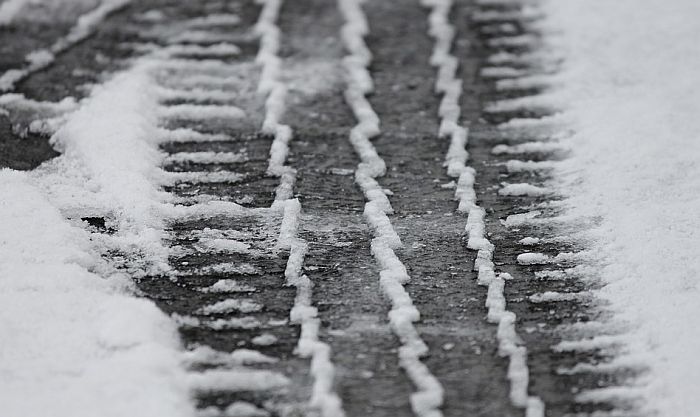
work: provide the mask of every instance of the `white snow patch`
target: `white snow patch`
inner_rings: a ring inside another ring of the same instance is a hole
[[[190,19],[186,22],[187,26],[197,29],[199,28],[204,29],[209,29],[215,26],[237,26],[241,21],[240,17],[236,14],[218,13],[213,13],[205,16]]]
[[[549,171],[557,166],[557,162],[553,161],[528,161],[514,160],[510,160],[506,162],[506,166],[509,173],[528,172]]]
[[[236,240],[226,239],[220,239],[200,238],[198,242],[194,245],[196,249],[202,252],[234,253],[250,253],[251,249],[250,244]]]
[[[394,252],[402,244],[388,217],[393,211],[385,190],[377,183],[376,178],[385,174],[386,166],[369,139],[380,134],[379,119],[366,97],[373,89],[373,81],[368,68],[372,59],[372,55],[364,41],[364,37],[370,33],[366,17],[361,7],[362,0],[339,0],[338,5],[345,21],[341,31],[341,37],[348,54],[344,59],[346,82],[345,98],[358,122],[351,130],[350,141],[361,160],[355,174],[355,181],[362,189],[366,198],[364,213],[367,223],[372,227],[374,236],[371,245],[373,255],[382,268],[380,272],[380,287],[392,304],[389,320],[392,329],[402,342],[399,351],[399,362],[417,389],[410,397],[411,408],[417,416],[442,416],[440,409],[443,402],[443,387],[419,359],[427,353],[428,347],[420,337],[413,324],[420,316],[402,284],[410,280],[405,268]],[[447,8],[431,3],[425,5],[435,6],[431,15],[435,17],[437,26],[446,23]],[[451,104],[443,108],[445,112],[455,114],[454,99],[444,101]],[[432,58],[437,65],[440,59],[450,61],[443,55],[434,54]],[[446,63],[445,67],[448,74],[451,67]],[[452,98],[459,89],[453,88]],[[462,136],[466,138],[466,131]]]
[[[64,124],[51,139],[52,145],[62,152],[61,156],[45,163],[32,173],[54,205],[70,217],[94,216],[114,219],[116,234],[105,239],[126,252],[141,252],[139,259],[144,259],[147,264],[134,266],[147,272],[168,271],[167,251],[162,243],[166,194],[156,186],[163,173],[158,167],[164,157],[157,149],[157,102],[152,93],[153,81],[149,74],[150,61],[139,61],[134,67],[119,74],[103,85],[95,88],[90,96],[82,102],[80,108],[69,116]]]
[[[273,390],[283,388],[289,384],[290,380],[285,376],[280,373],[272,371],[242,368],[234,369],[213,369],[201,372],[187,374],[186,381],[193,390],[200,393],[223,392],[256,391],[262,391]]]
[[[17,83],[32,74],[45,68],[55,61],[55,56],[64,52],[71,47],[89,37],[108,15],[126,6],[131,0],[103,0],[98,6],[79,16],[75,24],[65,36],[58,39],[46,50],[30,51],[27,56],[27,65],[20,69],[11,69],[4,72],[0,77],[0,91],[8,91],[13,89]],[[30,0],[11,0],[0,5],[0,27],[11,22],[22,8]],[[63,2],[55,2],[60,4]]]
[[[48,409],[52,416],[88,417],[98,415],[108,417],[153,416],[192,416],[194,412],[184,380],[187,376],[180,364],[179,340],[176,327],[152,302],[132,297],[130,280],[122,275],[100,276],[90,271],[107,271],[98,254],[92,252],[89,233],[67,223],[57,209],[52,206],[28,174],[3,169],[0,173],[0,218],[12,220],[0,222],[0,328],[3,338],[0,360],[0,413],[9,416],[45,416]]]
[[[235,401],[224,409],[222,410],[212,406],[206,408],[198,411],[197,417],[269,417],[271,414],[267,411],[247,402],[239,401]]]
[[[260,346],[269,346],[274,344],[278,341],[277,337],[269,333],[265,333],[255,337],[251,340],[253,344]]]
[[[568,301],[579,300],[585,298],[589,296],[588,294],[576,293],[563,293],[550,291],[546,291],[546,292],[534,294],[528,297],[528,300],[533,303],[543,303],[564,301]]]
[[[495,66],[493,67],[488,67],[482,68],[480,73],[481,77],[489,79],[493,78],[497,79],[508,78],[514,78],[529,75],[527,70],[504,66],[500,67]]]
[[[215,314],[222,314],[236,312],[248,313],[261,311],[264,305],[245,299],[226,299],[213,304],[204,306],[197,311],[198,314],[208,315]]]
[[[255,275],[261,274],[262,272],[259,268],[249,263],[223,262],[216,264],[210,265],[198,268],[194,271],[195,274],[207,275],[212,274],[232,274]],[[193,272],[183,272],[180,274],[187,276],[192,275]]]
[[[547,142],[535,141],[533,142],[528,142],[515,145],[498,145],[493,148],[491,152],[495,155],[510,154],[537,153],[550,153],[563,151],[567,149],[562,144],[555,142]]]
[[[500,190],[499,188],[498,194],[504,196],[527,196],[534,197],[546,195],[552,193],[549,189],[525,183],[520,183],[516,184],[505,184]]]
[[[196,317],[190,316],[182,316],[175,314],[172,317],[177,324],[184,327],[203,327],[215,330],[244,329],[253,329],[262,327],[263,323],[255,317],[237,317],[226,319],[206,320],[202,320]]]
[[[228,164],[244,162],[248,159],[246,150],[243,150],[239,152],[216,152],[212,151],[192,152],[183,152],[173,153],[164,159],[164,164],[182,163],[203,164]]]
[[[231,105],[183,104],[172,105],[160,107],[158,113],[161,118],[168,119],[178,119],[198,121],[208,121],[212,119],[222,119],[226,120],[233,119],[241,119],[246,117],[246,112],[239,107]]]
[[[700,64],[696,41],[700,36],[696,17],[700,14],[700,3],[693,0],[678,0],[670,3],[659,0],[557,0],[544,2],[543,7],[548,16],[544,24],[550,34],[548,40],[565,58],[556,91],[566,105],[562,108],[575,134],[564,142],[572,148],[572,155],[557,172],[565,179],[557,191],[567,196],[571,214],[602,219],[591,235],[601,266],[600,277],[606,286],[597,294],[608,302],[619,319],[635,325],[626,340],[631,353],[649,355],[650,372],[644,380],[643,393],[646,411],[665,417],[696,415],[700,405],[700,385],[694,382],[700,378],[700,338],[697,332],[689,330],[700,313],[700,286],[700,258],[696,255],[700,242],[700,219],[696,214],[700,208],[700,117],[700,74],[695,70]]]
[[[278,359],[265,355],[257,351],[248,349],[237,349],[229,353],[215,350],[207,346],[197,346],[183,353],[183,360],[188,366],[201,365],[219,365],[232,366],[251,365],[276,363]]]
[[[224,293],[247,292],[253,292],[257,290],[254,287],[242,284],[235,280],[231,279],[222,279],[208,287],[201,288],[201,291],[207,293]]]
[[[540,238],[532,237],[526,237],[522,239],[518,242],[524,245],[531,246],[539,244],[541,240]]]
[[[536,211],[531,211],[507,216],[506,220],[501,222],[507,227],[515,227],[523,225],[536,218],[542,214],[542,212],[538,210],[534,210]]]

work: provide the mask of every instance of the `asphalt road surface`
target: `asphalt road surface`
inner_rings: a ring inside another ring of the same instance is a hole
[[[217,1],[185,2],[151,0],[135,2],[110,14],[90,36],[63,51],[50,66],[29,74],[9,91],[39,101],[57,102],[67,97],[82,98],[108,74],[128,67],[135,57],[173,45],[211,46],[224,40],[240,49],[233,54],[180,52],[175,59],[190,60],[189,65],[164,65],[158,81],[165,89],[198,88],[225,94],[175,95],[163,103],[168,107],[237,105],[248,115],[233,121],[174,114],[162,126],[221,136],[219,140],[167,140],[161,147],[167,154],[164,170],[197,176],[164,187],[184,206],[213,200],[232,202],[250,209],[242,213],[175,218],[168,226],[172,273],[167,276],[133,275],[142,293],[179,321],[185,347],[203,346],[226,352],[241,348],[254,349],[279,361],[250,365],[288,377],[292,382],[279,389],[202,389],[196,394],[199,408],[222,409],[237,401],[249,402],[275,415],[315,415],[306,407],[314,385],[309,359],[297,351],[301,326],[288,320],[298,291],[284,281],[290,250],[276,244],[284,213],[264,210],[274,204],[281,177],[267,170],[274,135],[262,130],[266,96],[257,91],[261,66],[255,62],[261,43],[254,29],[263,6],[250,1]],[[438,134],[441,120],[438,111],[443,95],[435,93],[436,67],[429,64],[435,41],[429,34],[429,10],[416,0],[369,1],[361,5],[371,29],[363,38],[373,57],[368,69],[375,86],[367,98],[380,121],[381,133],[371,140],[387,171],[376,179],[394,209],[387,217],[404,245],[394,251],[412,279],[403,286],[421,316],[413,325],[429,351],[420,359],[445,392],[441,412],[446,416],[522,416],[525,410],[510,400],[509,358],[499,354],[498,326],[486,320],[487,287],[478,284],[473,265],[478,252],[467,248],[466,215],[457,210],[454,181],[443,164],[451,141]],[[448,16],[455,32],[451,50],[459,65],[456,76],[462,80],[459,120],[469,128],[468,165],[474,168],[477,200],[486,213],[485,224],[497,272],[510,274],[504,292],[508,310],[515,313],[519,344],[527,348],[528,393],[544,402],[546,416],[587,415],[614,410],[625,416],[625,404],[581,400],[578,392],[617,385],[631,375],[571,370],[578,364],[596,364],[615,354],[608,345],[589,349],[567,348],[559,342],[596,336],[598,327],[584,323],[606,320],[605,307],[585,293],[596,284],[576,278],[577,252],[586,248],[557,234],[551,223],[507,216],[538,211],[540,217],[558,218],[557,196],[546,193],[503,193],[506,184],[528,183],[544,187],[551,179],[546,169],[518,169],[517,161],[547,162],[567,157],[560,150],[517,147],[545,134],[522,125],[506,129],[501,124],[516,119],[536,119],[547,115],[538,109],[493,110],[487,106],[497,100],[532,95],[538,88],[496,89],[497,82],[510,78],[489,57],[530,52],[538,43],[500,42],[524,35],[538,39],[531,17],[516,3],[455,1]],[[318,309],[319,340],[328,345],[335,372],[332,386],[348,416],[414,416],[409,397],[417,388],[398,360],[401,343],[388,319],[392,306],[380,285],[380,265],[370,249],[374,231],[364,215],[366,199],[354,176],[361,159],[348,138],[357,121],[345,98],[344,58],[349,54],[340,32],[345,20],[335,1],[292,0],[283,3],[276,24],[280,32],[280,80],[287,85],[286,110],[281,121],[293,130],[285,163],[294,175],[292,195],[302,207],[297,236],[309,246],[301,270],[313,284],[312,304]],[[0,166],[28,170],[57,155],[44,134],[27,130],[28,113],[0,113]],[[0,72],[21,66],[25,52],[45,46],[70,29],[68,23],[0,27]],[[205,23],[187,33],[181,23],[212,14],[239,16],[240,22]],[[520,61],[509,65],[528,75],[548,70],[536,62]],[[145,259],[125,259],[117,252],[103,255],[128,270]],[[546,254],[552,258],[542,263],[518,262],[518,255],[529,252]],[[227,292],[205,290],[221,280],[235,280],[237,289]],[[242,301],[236,308],[206,311],[206,307],[231,298]],[[96,218],[93,233],[112,233]],[[198,363],[198,369],[217,369],[218,363]],[[225,153],[229,159],[204,157],[210,152]],[[522,240],[537,235],[540,241]]]

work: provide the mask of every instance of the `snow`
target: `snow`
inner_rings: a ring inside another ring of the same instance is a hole
[[[616,358],[610,361],[595,363],[579,363],[571,367],[561,367],[557,369],[557,374],[564,375],[573,375],[591,373],[606,373],[613,374],[621,371],[633,369],[640,369],[645,367],[644,363],[649,359],[646,357],[630,357],[622,358]]]
[[[46,50],[30,51],[27,56],[27,65],[20,69],[9,69],[0,76],[0,91],[11,91],[17,83],[31,74],[41,70],[53,63],[55,56],[64,52],[71,47],[87,38],[94,33],[105,18],[110,14],[128,5],[131,0],[103,0],[99,5],[77,17],[76,23],[64,37],[59,38]],[[9,24],[26,5],[30,0],[11,0],[0,5],[0,27]],[[56,2],[60,7],[63,2]]]
[[[255,345],[262,346],[270,346],[274,344],[278,341],[277,337],[269,333],[265,333],[255,337],[250,341]]]
[[[164,142],[198,142],[221,141],[227,141],[232,139],[224,134],[218,134],[204,133],[188,128],[179,128],[170,130],[168,129],[159,128],[158,133],[159,141]]]
[[[566,58],[554,89],[566,105],[562,109],[575,134],[565,141],[574,151],[556,172],[565,179],[557,191],[567,195],[572,214],[599,217],[602,223],[591,232],[596,257],[602,267],[600,277],[607,285],[598,292],[622,320],[634,324],[626,340],[631,354],[650,354],[649,369],[642,392],[647,410],[664,417],[693,417],[700,408],[700,356],[700,337],[692,328],[700,312],[698,280],[700,265],[697,249],[700,245],[700,219],[696,214],[700,206],[700,117],[700,76],[696,70],[700,65],[697,43],[700,33],[697,17],[700,13],[700,3],[694,0],[663,1],[659,0],[558,0],[545,2],[543,8],[548,16],[544,23],[551,47]]]
[[[197,311],[198,314],[208,315],[215,314],[223,314],[235,312],[248,313],[261,311],[263,309],[263,305],[247,299],[226,299],[216,303],[204,306]]]
[[[269,417],[270,413],[263,409],[257,407],[253,404],[241,401],[235,401],[224,409],[221,410],[213,406],[208,407],[198,412],[197,417]]]
[[[187,276],[194,274],[206,275],[213,274],[232,274],[255,275],[261,274],[262,272],[259,268],[249,263],[222,262],[198,268],[194,271],[182,272],[182,275]]]
[[[528,47],[532,48],[537,44],[538,38],[533,35],[519,35],[517,36],[501,37],[490,39],[487,42],[489,46],[494,47]]]
[[[600,335],[592,338],[576,340],[568,340],[560,342],[552,347],[555,352],[572,352],[589,351],[597,349],[609,348],[622,345],[625,341],[624,336],[618,335]]]
[[[177,55],[184,55],[192,57],[200,57],[214,56],[223,58],[233,56],[240,53],[240,48],[228,42],[221,42],[210,45],[202,46],[204,45],[188,44],[176,44],[170,45],[163,49],[162,51],[168,54]]]
[[[313,284],[309,277],[301,273],[308,246],[304,240],[298,237],[298,233],[302,207],[298,199],[292,199],[294,185],[296,181],[296,169],[285,165],[293,133],[291,127],[280,122],[286,109],[287,86],[279,80],[282,60],[277,55],[280,45],[280,31],[276,24],[283,0],[258,0],[263,7],[255,27],[256,32],[260,39],[260,46],[255,62],[262,66],[258,87],[258,92],[266,95],[265,106],[265,116],[261,132],[274,135],[267,172],[281,180],[276,190],[272,208],[284,212],[276,247],[280,249],[289,250],[289,256],[285,271],[286,285],[296,287],[295,303],[290,312],[290,323],[301,325],[301,333],[295,350],[296,354],[304,358],[311,358],[311,372],[313,383],[309,406],[323,417],[344,417],[343,403],[334,390],[335,367],[331,360],[331,350],[329,345],[319,340],[318,334],[320,323],[316,308],[312,306],[312,294]],[[275,343],[268,337],[263,339],[257,338],[258,342]]]
[[[552,192],[546,188],[525,183],[518,183],[516,184],[505,184],[499,189],[498,194],[502,196],[527,196],[534,197],[546,195]]]
[[[563,293],[550,291],[546,291],[546,292],[534,294],[528,297],[528,300],[533,303],[544,303],[564,301],[568,301],[579,300],[584,299],[590,296],[589,294],[577,293]]]
[[[245,150],[238,152],[215,152],[211,151],[193,152],[183,152],[173,153],[169,155],[164,160],[165,163],[183,163],[206,164],[230,164],[243,162],[247,160],[247,154]]]
[[[551,161],[528,161],[514,160],[510,160],[506,162],[506,167],[509,173],[528,172],[533,172],[548,171],[552,169],[557,166],[557,162]]]
[[[445,162],[448,175],[458,179],[455,196],[459,203],[457,210],[468,215],[465,230],[468,234],[467,247],[478,252],[473,268],[478,271],[477,280],[479,285],[489,286],[485,304],[488,309],[487,321],[498,325],[499,355],[509,357],[508,378],[510,382],[510,400],[513,405],[524,409],[528,417],[540,417],[544,415],[544,405],[540,398],[528,395],[529,371],[527,364],[527,350],[521,343],[515,331],[515,314],[506,310],[506,302],[504,294],[505,279],[513,279],[509,274],[495,274],[493,260],[494,247],[485,236],[485,210],[478,206],[474,187],[476,171],[466,165],[469,154],[465,148],[468,142],[469,130],[459,125],[460,106],[459,102],[462,86],[456,75],[458,60],[449,53],[454,35],[454,28],[449,22],[449,11],[452,6],[452,0],[424,0],[422,4],[432,9],[429,18],[429,33],[435,40],[431,63],[438,68],[435,91],[444,94],[438,112],[441,119],[439,135],[443,137],[449,135],[451,139]],[[442,415],[437,408],[442,405],[442,388],[437,380],[430,384],[432,375],[423,375],[426,382],[421,397],[412,397],[412,407],[418,415]],[[394,305],[403,300],[406,315],[419,316],[408,295],[402,296],[399,283],[409,279],[405,269],[395,268],[382,271],[383,275],[389,272],[403,281],[395,280]],[[505,76],[517,76],[522,72],[516,69],[491,67],[481,71],[482,77],[499,78]],[[375,238],[372,243],[372,248],[375,253]],[[392,256],[391,248],[387,248],[386,252]],[[383,280],[390,277],[384,275]],[[428,347],[422,347],[426,352]]]
[[[504,226],[509,227],[515,227],[523,225],[528,223],[532,220],[540,216],[542,212],[538,210],[530,211],[506,216],[506,219],[501,221]]]
[[[280,122],[286,109],[287,86],[279,80],[281,71],[281,60],[277,54],[280,47],[280,31],[276,24],[282,3],[282,0],[259,0],[263,7],[254,29],[260,40],[260,45],[255,62],[262,67],[257,89],[259,93],[266,95],[265,106],[265,116],[262,127],[262,132],[275,136],[270,151],[270,156],[267,173],[279,177],[281,182],[276,189],[275,204],[281,204],[286,200],[291,199],[296,178],[296,170],[291,167],[284,165],[289,151],[289,143],[293,135],[292,128]]]
[[[16,15],[18,15],[21,10],[30,0],[5,0],[0,6],[0,27],[10,24],[12,22]]]
[[[238,95],[234,92],[223,90],[212,90],[199,87],[187,88],[187,89],[168,87],[159,87],[157,91],[160,97],[161,102],[174,101],[192,101],[202,103],[212,102],[223,103],[229,102],[237,98]],[[179,129],[184,132],[193,132],[193,129]]]
[[[263,323],[254,317],[237,317],[226,319],[204,320],[200,320],[198,317],[173,315],[172,318],[178,325],[185,327],[193,327],[191,328],[202,327],[214,330],[245,329],[252,329],[262,327]]]
[[[188,30],[170,38],[168,42],[172,44],[183,43],[193,43],[206,44],[226,42],[232,41],[234,37],[230,32],[219,32],[208,30],[198,30],[194,29],[192,30]]]
[[[165,106],[159,108],[159,116],[164,118],[206,121],[213,119],[241,119],[246,117],[245,113],[241,108],[231,105],[212,105],[190,104],[180,104],[176,105]]]
[[[284,215],[277,246],[282,249],[288,249],[290,253],[285,271],[286,284],[297,288],[294,305],[290,312],[290,323],[301,324],[301,333],[295,351],[300,357],[311,357],[311,373],[314,379],[311,396],[309,403],[310,407],[319,410],[322,417],[341,417],[345,415],[341,400],[334,391],[335,367],[331,360],[331,350],[329,345],[319,340],[318,333],[321,322],[317,315],[317,309],[312,306],[312,294],[313,284],[309,278],[301,272],[305,256],[308,250],[307,242],[297,236],[301,211],[301,205],[298,199],[289,199],[282,202]],[[258,343],[275,343],[270,337],[258,336]]]
[[[0,357],[0,413],[9,416],[45,416],[48,409],[55,416],[186,416],[194,414],[180,361],[179,341],[176,327],[152,302],[133,297],[129,279],[119,274],[108,274],[104,278],[91,271],[110,271],[92,251],[88,233],[66,222],[63,216],[47,199],[29,174],[3,169],[0,173],[0,217],[13,220],[0,222],[0,310],[0,333],[4,334]]]
[[[504,79],[496,81],[496,88],[501,91],[539,89],[544,89],[551,84],[551,76],[545,75],[532,75],[511,79]],[[507,57],[503,57],[503,59],[510,59],[511,61],[515,58]]]
[[[194,28],[211,28],[215,26],[234,26],[239,24],[241,20],[239,16],[235,14],[217,13],[213,13],[203,17],[194,18],[187,21],[187,26]]]
[[[457,179],[455,186],[455,199],[459,202],[458,211],[467,213],[476,201],[476,194],[474,189],[475,173],[474,169],[466,165],[469,154],[466,149],[468,138],[468,129],[458,124],[461,111],[459,101],[462,89],[462,82],[456,76],[458,64],[457,58],[450,54],[455,29],[449,22],[449,12],[452,5],[452,1],[436,1],[426,0],[421,4],[432,9],[429,19],[429,33],[435,40],[434,48],[430,60],[431,65],[436,66],[438,71],[435,86],[435,92],[443,95],[438,111],[440,119],[439,135],[443,137],[450,136],[450,144],[444,162],[449,176]]]
[[[192,349],[183,353],[183,360],[188,366],[205,365],[218,365],[237,366],[246,365],[269,364],[278,362],[278,359],[265,355],[257,351],[248,349],[237,349],[229,353],[214,350],[211,347],[198,345]]]
[[[385,174],[386,166],[369,139],[380,134],[379,118],[365,96],[373,91],[373,82],[368,67],[372,61],[372,56],[364,41],[364,37],[369,34],[369,27],[360,0],[339,0],[338,5],[345,22],[341,29],[341,37],[348,54],[344,59],[346,83],[345,98],[357,121],[350,134],[350,141],[361,160],[355,172],[355,181],[361,187],[367,200],[364,211],[365,219],[372,229],[374,237],[371,243],[372,254],[381,267],[380,276],[380,288],[393,305],[388,315],[390,326],[402,343],[399,349],[399,363],[417,389],[410,397],[411,408],[418,417],[435,417],[443,415],[440,410],[443,400],[443,388],[420,358],[428,353],[428,348],[417,332],[413,324],[420,316],[403,284],[410,279],[405,267],[393,251],[401,246],[401,242],[388,217],[393,211],[386,192],[375,179]]]
[[[515,145],[498,145],[493,148],[491,152],[495,155],[510,154],[535,153],[550,153],[565,150],[560,143],[553,142],[528,142]],[[513,120],[509,123],[513,124]]]
[[[241,181],[244,177],[244,175],[235,172],[227,171],[203,171],[199,172],[195,171],[190,171],[188,172],[163,172],[162,177],[158,182],[162,185],[172,185],[182,183],[188,183],[192,184],[203,183],[235,183]],[[216,163],[221,163],[221,159],[217,159]]]
[[[519,239],[519,243],[528,246],[536,245],[540,243],[541,239],[536,237],[526,237],[520,240]]]
[[[202,292],[211,293],[224,293],[247,292],[254,292],[255,288],[247,285],[241,284],[235,280],[231,279],[221,279],[216,282],[210,286],[201,289]]]
[[[196,245],[195,244],[196,249],[202,252],[217,253],[252,253],[250,246],[250,244],[234,240],[226,239],[214,239],[200,238]]]
[[[221,392],[251,391],[270,390],[278,389],[287,386],[290,382],[288,378],[281,374],[273,371],[243,368],[237,368],[233,369],[212,369],[197,373],[189,373],[187,376],[187,382],[194,391],[202,393]]]
[[[118,74],[105,84],[95,88],[89,98],[81,102],[80,108],[69,116],[66,121],[51,139],[52,145],[62,152],[61,156],[42,165],[33,174],[53,204],[70,217],[102,217],[114,222],[118,233],[110,238],[105,238],[107,243],[147,254],[148,264],[137,266],[144,271],[167,271],[167,251],[161,242],[164,224],[161,213],[166,196],[156,185],[162,172],[159,168],[163,155],[157,150],[157,103],[151,92],[152,81],[149,75],[150,63],[142,62],[130,69]]]
[[[486,78],[492,78],[496,79],[507,78],[513,78],[526,75],[527,71],[521,69],[510,67],[497,67],[486,67],[481,69],[480,73],[481,77]]]

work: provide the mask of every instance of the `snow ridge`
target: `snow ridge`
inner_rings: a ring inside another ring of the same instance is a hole
[[[439,108],[440,123],[439,137],[450,136],[450,144],[445,162],[449,176],[459,179],[455,195],[459,202],[458,211],[469,213],[466,228],[468,235],[468,248],[478,251],[474,266],[478,274],[478,284],[488,286],[486,304],[488,311],[487,321],[498,325],[497,336],[499,343],[499,355],[509,357],[508,378],[510,382],[510,399],[513,405],[525,409],[528,417],[544,417],[544,404],[540,398],[528,395],[529,371],[527,365],[527,350],[521,343],[515,331],[515,314],[507,310],[504,290],[506,274],[495,274],[493,260],[494,247],[485,236],[485,211],[477,205],[474,184],[475,169],[467,166],[468,153],[465,148],[468,140],[468,129],[459,125],[460,108],[459,101],[462,87],[461,82],[455,76],[458,65],[458,59],[449,53],[456,29],[449,23],[449,14],[453,0],[422,0],[421,4],[432,9],[429,18],[429,35],[435,39],[433,53],[429,62],[438,69],[435,92],[444,95]]]
[[[277,55],[280,43],[280,31],[276,23],[283,0],[257,0],[263,7],[255,28],[256,33],[260,36],[260,48],[255,61],[263,67],[258,86],[259,92],[267,95],[262,132],[274,135],[268,168],[268,174],[279,177],[280,181],[272,207],[283,209],[283,218],[277,247],[290,253],[285,271],[286,285],[296,287],[295,303],[290,313],[290,322],[301,326],[301,333],[295,353],[304,358],[311,358],[311,370],[314,380],[309,406],[319,411],[322,417],[345,417],[342,402],[333,389],[335,368],[331,360],[331,350],[329,345],[319,340],[318,335],[320,324],[316,308],[312,306],[312,293],[313,283],[302,271],[305,256],[308,250],[308,244],[298,236],[299,223],[302,208],[298,199],[291,199],[296,178],[296,170],[285,163],[289,150],[288,144],[293,134],[291,126],[279,123],[285,110],[286,85],[278,80],[280,71],[281,60]]]
[[[8,0],[0,4],[0,27],[10,24],[13,20],[19,13],[28,1],[29,0]]]
[[[268,174],[278,176],[281,182],[276,191],[275,203],[290,199],[296,178],[296,170],[284,164],[289,151],[288,144],[292,136],[292,129],[287,125],[279,123],[285,111],[285,100],[287,93],[287,86],[279,80],[281,60],[277,55],[280,44],[280,31],[276,24],[282,0],[257,0],[264,5],[254,31],[260,36],[260,48],[256,57],[256,62],[263,67],[258,86],[258,92],[266,95],[265,108],[265,116],[262,128],[263,133],[274,135],[274,139],[270,152],[270,159],[268,167]]]
[[[438,69],[438,74],[435,87],[435,93],[444,94],[438,110],[441,121],[439,131],[439,137],[450,136],[450,144],[444,164],[447,168],[448,175],[457,179],[457,186],[455,192],[455,197],[459,202],[458,211],[467,212],[476,202],[476,195],[473,187],[475,172],[473,168],[466,166],[468,155],[466,148],[468,140],[468,129],[459,125],[458,120],[461,112],[459,102],[462,89],[462,81],[456,78],[456,73],[458,66],[458,59],[450,54],[455,31],[454,27],[449,23],[449,14],[452,4],[452,0],[422,0],[420,4],[431,9],[428,34],[435,39],[435,43],[430,63]]]
[[[369,32],[367,20],[361,8],[362,0],[339,0],[338,5],[346,23],[341,29],[341,37],[349,54],[343,61],[346,69],[347,85],[345,98],[359,123],[350,131],[350,140],[361,161],[356,171],[355,181],[362,189],[367,200],[364,211],[365,218],[375,232],[370,248],[376,260],[381,265],[380,280],[381,288],[391,301],[392,309],[389,313],[390,325],[403,344],[399,349],[399,362],[417,389],[410,397],[412,410],[418,417],[441,417],[444,391],[440,383],[420,359],[428,353],[428,347],[420,337],[412,323],[421,318],[403,284],[410,280],[405,267],[393,251],[403,245],[387,215],[394,212],[384,190],[380,187],[375,178],[384,175],[386,166],[369,139],[379,134],[379,118],[365,96],[373,90],[373,82],[368,69],[372,56],[363,39]]]

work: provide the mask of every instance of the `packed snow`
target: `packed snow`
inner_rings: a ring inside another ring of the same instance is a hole
[[[444,392],[442,385],[421,360],[428,352],[428,347],[412,324],[420,319],[420,314],[403,285],[410,280],[405,266],[395,253],[402,243],[388,216],[394,212],[387,195],[391,195],[391,191],[383,189],[376,179],[386,174],[386,165],[370,140],[380,134],[380,120],[366,96],[374,90],[372,75],[368,69],[373,57],[364,39],[370,32],[367,18],[361,6],[363,0],[339,0],[338,5],[345,22],[341,29],[341,36],[348,54],[344,59],[346,82],[345,99],[358,122],[350,131],[350,141],[360,161],[355,172],[355,182],[362,190],[366,199],[364,214],[367,223],[373,231],[371,246],[372,254],[381,268],[379,281],[382,292],[392,304],[388,315],[390,326],[403,345],[398,348],[399,363],[417,389],[410,396],[411,409],[418,417],[441,417]],[[437,13],[446,12],[449,8],[442,7]]]
[[[549,0],[544,3],[546,43],[553,53],[565,57],[561,72],[551,80],[559,103],[565,103],[563,115],[575,133],[563,142],[572,149],[571,158],[561,163],[556,172],[563,180],[557,191],[567,196],[572,215],[600,218],[602,223],[590,232],[595,258],[600,259],[600,275],[605,285],[597,294],[610,303],[618,318],[631,324],[630,334],[624,340],[629,355],[648,355],[649,374],[636,383],[642,388],[632,392],[644,398],[643,407],[664,417],[688,417],[697,415],[700,405],[700,336],[695,329],[700,312],[698,277],[700,273],[700,216],[700,117],[700,55],[698,51],[700,3],[695,0]]]
[[[0,218],[13,220],[0,222],[0,333],[3,337],[0,359],[0,402],[3,416],[44,416],[48,410],[55,416],[191,416],[195,413],[189,401],[189,389],[185,382],[186,375],[180,361],[179,340],[175,324],[151,302],[134,297],[130,278],[110,271],[93,250],[89,234],[79,225],[68,223],[29,174],[4,169],[0,173]]]

